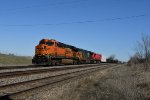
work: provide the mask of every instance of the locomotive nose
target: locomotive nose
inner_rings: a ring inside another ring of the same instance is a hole
[[[39,55],[47,55],[47,46],[43,44],[39,44],[41,45],[37,45],[35,51],[36,54]]]

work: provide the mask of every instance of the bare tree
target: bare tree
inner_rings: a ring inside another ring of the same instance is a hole
[[[107,58],[107,62],[110,63],[116,63],[121,62],[119,60],[115,58],[116,56],[117,55],[113,54],[111,55]]]
[[[142,62],[141,59],[141,58],[138,53],[136,53],[132,56],[131,56],[127,64],[129,65],[129,66],[138,64]]]
[[[149,68],[148,64],[150,63],[150,36],[148,35],[146,35],[142,34],[142,37],[140,42],[139,40],[137,46],[136,51],[140,58],[143,62],[145,70],[148,70]]]
[[[109,56],[108,59],[113,60],[114,60],[116,56],[117,55],[113,54]]]

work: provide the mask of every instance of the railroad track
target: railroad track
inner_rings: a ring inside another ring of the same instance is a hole
[[[73,72],[73,70],[77,70],[82,68],[83,70],[83,68],[92,67],[104,65],[107,65],[105,64],[91,64],[93,65],[89,64],[91,65],[86,65],[70,66],[64,66],[57,68],[51,68],[31,70],[18,71],[8,72],[0,73],[0,86],[7,84],[10,84],[19,82],[31,80],[39,78],[43,78],[45,77],[57,75],[63,73],[64,71],[69,72],[67,71]]]
[[[0,66],[0,70],[9,69],[19,69],[30,68],[34,68],[43,67],[45,66],[41,66],[29,65],[19,65],[17,66]]]
[[[115,65],[109,65],[105,64],[107,65],[103,65],[99,66],[101,65],[98,66],[98,65],[94,67],[90,66],[92,67],[87,67],[82,70],[75,70],[77,71],[65,73],[53,76],[37,79],[28,81],[20,82],[12,84],[4,85],[5,86],[0,86],[0,94],[2,97],[0,99],[4,100],[9,98],[7,97],[11,97],[17,99],[22,99],[24,98],[23,97],[27,96],[31,95],[30,96],[37,91],[41,91],[39,90],[47,87],[50,86],[51,86],[51,87],[58,83],[64,82],[72,79],[86,74],[98,70],[106,69],[106,68],[114,66]],[[79,69],[79,67],[77,68]],[[22,98],[20,98],[21,96]]]
[[[35,65],[20,65],[14,66],[16,65],[12,66],[0,66],[0,70],[4,70],[15,69],[22,69],[35,68],[36,69],[41,68],[54,67],[63,66],[67,66],[63,64],[60,65],[56,66],[49,66]],[[75,65],[67,65],[70,66],[77,66]],[[90,64],[85,64],[88,65]],[[82,63],[82,65],[83,65],[83,64]]]
[[[6,72],[0,73],[0,79],[7,78],[11,78],[19,76],[31,75],[36,74],[45,73],[54,71],[58,71],[67,70],[81,68],[89,67],[93,67],[103,65],[108,65],[106,64],[91,64],[93,65],[90,64],[88,65],[80,65],[76,66],[62,67],[56,67],[58,68],[53,67],[41,69],[37,69],[29,70],[18,71]]]

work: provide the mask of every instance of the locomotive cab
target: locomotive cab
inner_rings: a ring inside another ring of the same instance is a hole
[[[39,42],[39,45],[36,46],[35,50],[35,54],[38,55],[53,55],[54,53],[55,42],[51,40],[48,40],[44,39]]]
[[[35,48],[35,55],[32,61],[33,64],[49,64],[47,63],[51,60],[51,56],[56,54],[55,53],[54,50],[55,52],[55,41],[54,40],[42,39],[39,43]]]

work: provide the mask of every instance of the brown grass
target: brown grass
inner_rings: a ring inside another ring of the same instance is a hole
[[[101,71],[94,72],[75,80],[68,83],[52,89],[53,90],[46,91],[43,96],[42,99],[55,100],[149,100],[150,94],[150,72],[146,72],[140,69],[140,67],[139,67],[135,70],[134,68],[123,65],[121,65],[117,67],[111,68]]]

